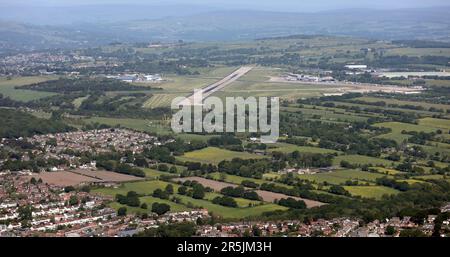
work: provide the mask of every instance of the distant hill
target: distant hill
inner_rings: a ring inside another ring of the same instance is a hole
[[[0,51],[13,47],[32,47],[36,48],[93,46],[117,41],[122,42],[172,41],[182,39],[188,41],[229,41],[293,35],[299,34],[306,35],[343,35],[377,39],[400,40],[434,40],[450,42],[450,7],[434,8],[387,10],[354,9],[313,13],[297,13],[254,11],[207,11],[207,12],[188,10],[181,15],[170,17],[160,17],[163,15],[137,15],[129,18],[128,9],[123,9],[124,15],[118,17],[123,20],[119,22],[101,21],[104,13],[109,11],[104,9],[98,16],[98,22],[94,18],[68,25],[52,26],[23,25],[9,22],[0,22]],[[95,16],[95,8],[83,15]],[[147,16],[151,18],[139,19]],[[3,19],[9,16],[0,16]]]

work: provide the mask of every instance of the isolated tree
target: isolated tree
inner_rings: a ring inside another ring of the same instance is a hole
[[[205,195],[205,190],[203,186],[199,184],[195,184],[197,185],[194,185],[193,189],[193,193],[192,197],[195,199],[203,199]]]
[[[178,188],[178,194],[182,195],[186,195],[187,191],[187,187],[186,186],[182,186]]]
[[[127,208],[125,207],[120,207],[117,212],[117,215],[120,216],[126,216],[127,214]]]
[[[174,193],[174,189],[172,185],[170,184],[168,184],[165,189],[165,193],[166,192],[169,194],[173,194]]]
[[[173,173],[174,174],[178,172],[177,167],[176,166],[172,166],[169,171],[169,173]]]
[[[166,204],[162,203],[158,203],[156,202],[152,204],[152,212],[153,212],[159,215],[162,215],[170,211],[170,206]]]

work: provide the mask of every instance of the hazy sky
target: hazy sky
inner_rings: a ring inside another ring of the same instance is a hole
[[[301,12],[302,11],[313,11],[339,9],[352,8],[378,8],[382,9],[405,8],[443,6],[450,6],[449,0],[145,0],[64,0],[0,0],[0,5],[43,5],[52,6],[90,4],[134,4],[157,5],[184,4],[205,5],[213,7],[218,7],[230,9],[249,9],[266,10],[289,11]]]

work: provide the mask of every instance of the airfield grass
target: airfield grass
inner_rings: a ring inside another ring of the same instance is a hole
[[[383,195],[394,195],[399,193],[400,192],[396,190],[391,188],[380,186],[344,186],[344,189],[348,191],[352,196],[359,196],[365,198],[381,199]]]
[[[323,95],[323,93],[338,92],[339,88],[332,88],[320,85],[309,85],[297,83],[285,83],[263,82],[255,82],[238,80],[233,83],[219,92],[214,93],[213,95],[223,98],[228,97],[233,97],[237,96],[248,97],[252,96],[256,97],[260,97],[264,96],[269,97],[279,97],[286,100],[293,100],[305,97],[318,97]]]
[[[149,108],[151,109],[163,107],[170,107],[171,105],[172,100],[179,96],[183,96],[185,94],[165,94],[161,93],[163,94],[155,94],[150,97],[143,105],[144,108]]]
[[[265,158],[258,155],[252,154],[245,152],[236,152],[222,149],[214,147],[208,147],[203,149],[191,152],[186,153],[182,156],[176,158],[177,160],[182,161],[186,161],[206,163],[217,164],[224,160],[232,160],[233,158],[250,159],[260,159]]]
[[[220,67],[203,68],[199,70],[200,75],[169,76],[166,81],[158,84],[158,87],[163,90],[155,92],[143,105],[144,108],[149,108],[170,107],[172,100],[177,97],[182,96],[187,96],[193,93],[195,89],[200,89],[218,81],[230,74],[239,67],[230,66],[230,67],[226,66]]]
[[[43,98],[50,96],[55,95],[55,93],[35,91],[30,90],[16,89],[15,86],[20,86],[43,82],[49,80],[56,79],[55,77],[47,76],[33,76],[31,77],[15,77],[10,80],[6,78],[0,78],[0,94],[1,94],[14,100],[26,102]]]

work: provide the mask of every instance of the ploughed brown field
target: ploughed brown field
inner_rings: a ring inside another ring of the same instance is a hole
[[[304,199],[299,197],[295,197],[277,193],[261,190],[254,190],[261,198],[262,196],[263,201],[272,203],[276,200],[289,197],[298,200],[303,200],[308,208],[316,207],[324,205],[324,203],[312,200]],[[222,189],[226,187],[237,187],[237,185],[229,183],[223,182],[207,179],[200,177],[187,177],[183,178],[178,178],[173,180],[183,182],[190,180],[191,181],[196,181],[206,187],[210,187],[216,191],[220,191]],[[249,189],[251,188],[246,188]]]
[[[99,171],[77,170],[71,171],[45,172],[30,176],[37,179],[41,178],[44,183],[60,186],[74,186],[85,183],[98,183],[121,182],[125,182],[142,180],[144,179],[133,176],[106,171]]]

